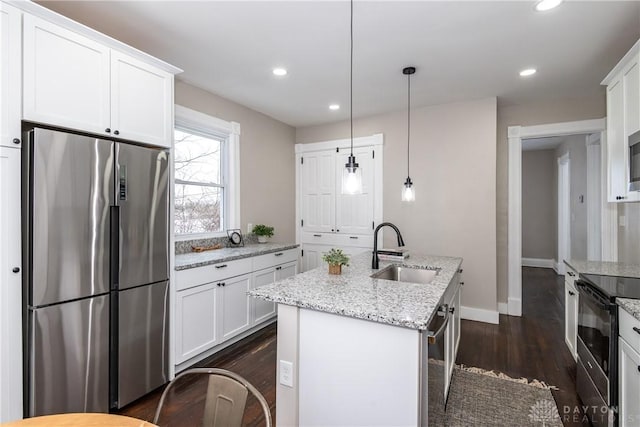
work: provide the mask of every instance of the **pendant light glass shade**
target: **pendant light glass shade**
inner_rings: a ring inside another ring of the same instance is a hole
[[[411,202],[415,201],[415,189],[411,180],[408,176],[407,179],[404,184],[402,190],[402,201],[405,202]]]
[[[410,142],[410,79],[411,75],[415,73],[416,70],[415,67],[405,67],[402,74],[407,75],[408,85],[408,98],[407,121],[407,177],[403,185],[402,191],[402,195],[401,200],[404,202],[415,202],[415,189],[411,180],[409,172],[409,164],[410,158],[409,154]]]
[[[362,172],[353,154],[353,0],[351,0],[350,5],[350,117],[351,139],[351,146],[350,155],[343,171],[342,178],[342,195],[351,195],[362,194],[363,190],[362,177]]]
[[[351,154],[348,161],[345,165],[342,176],[342,194],[349,195],[362,194],[362,171],[358,164],[355,161],[355,157]]]

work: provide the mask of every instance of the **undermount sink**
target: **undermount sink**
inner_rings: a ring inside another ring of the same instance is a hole
[[[440,269],[434,269],[406,266],[394,264],[387,267],[370,276],[373,278],[404,282],[426,284],[431,283],[438,273]]]

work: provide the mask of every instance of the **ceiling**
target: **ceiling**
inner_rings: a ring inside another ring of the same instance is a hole
[[[496,96],[502,105],[585,97],[604,93],[599,83],[640,36],[640,1],[566,1],[556,9],[541,13],[533,11],[534,1],[489,2],[425,1],[355,1],[354,9],[354,118],[399,110],[406,107],[406,77],[402,73],[402,67],[413,65],[418,69],[412,80],[412,107],[425,106]],[[349,117],[349,1],[40,1],[47,7],[184,69],[178,78],[297,127],[343,120]],[[538,74],[527,78],[520,78],[517,72],[526,67],[537,67]],[[286,77],[275,77],[270,70],[277,66],[288,68]],[[336,112],[328,109],[329,103],[338,103],[343,107]]]

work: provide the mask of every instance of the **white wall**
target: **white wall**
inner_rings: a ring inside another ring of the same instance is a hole
[[[587,216],[587,162],[586,135],[572,135],[565,138],[565,139],[556,151],[556,158],[568,153],[569,154],[570,164],[570,227],[571,249],[571,258],[587,260],[588,256],[587,245],[588,239]],[[580,202],[580,196],[584,198]]]
[[[176,81],[175,94],[175,103],[224,120],[237,122],[241,124],[240,147],[240,176],[241,198],[240,204],[242,229],[245,233],[247,223],[262,223],[276,227],[273,242],[295,242],[295,157],[294,148],[295,132],[294,128],[265,115],[184,82]]]
[[[407,246],[415,252],[463,257],[464,279],[462,302],[464,306],[494,311],[497,309],[496,298],[496,125],[497,107],[495,98],[422,108],[412,110],[411,149],[411,176],[416,188],[416,203],[404,205],[400,199],[402,185],[406,177],[406,110],[354,120],[354,136],[364,136],[379,133],[384,133],[384,219],[397,225],[403,233]],[[296,142],[306,143],[345,138],[349,136],[349,122],[340,122],[331,124],[296,129]],[[393,244],[393,233],[387,233],[388,244]]]

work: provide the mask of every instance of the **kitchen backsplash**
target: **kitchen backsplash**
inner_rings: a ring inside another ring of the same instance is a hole
[[[198,239],[179,241],[175,241],[175,254],[192,253],[192,246],[203,247],[208,247],[213,246],[220,243],[223,247],[227,247],[228,243],[228,237],[218,237],[202,239]],[[253,234],[249,234],[247,235],[243,235],[243,240],[245,245],[252,244],[258,244],[257,236]]]

